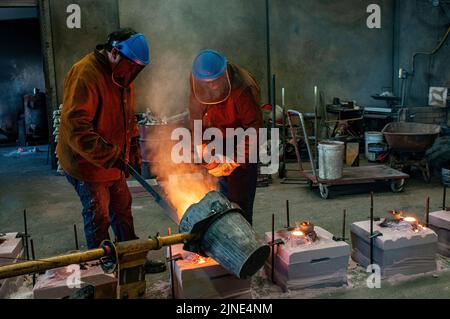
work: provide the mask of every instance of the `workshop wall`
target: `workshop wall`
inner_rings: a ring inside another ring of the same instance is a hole
[[[436,47],[444,35],[450,23],[450,4],[441,2],[439,7],[433,6],[431,2],[427,1],[409,0],[397,0],[397,15],[398,33],[396,41],[396,50],[398,67],[404,68],[411,73],[412,69],[412,57],[415,52],[430,52]],[[428,105],[428,94],[430,86],[439,86],[450,87],[450,42],[448,39],[446,43],[433,57],[421,55],[416,58],[415,67],[415,76],[408,78],[405,105],[411,107]],[[397,87],[399,87],[398,79],[396,81]]]
[[[308,111],[314,110],[314,86],[317,85],[324,95],[325,102],[330,103],[335,96],[347,100],[354,100],[363,105],[380,105],[370,96],[381,91],[383,87],[392,87],[393,23],[393,0],[373,1],[349,0],[334,1],[322,0],[278,0],[272,2],[272,42],[273,70],[277,75],[279,80],[278,87],[286,87],[286,102],[288,106]],[[381,29],[369,29],[366,22],[369,15],[366,11],[370,3],[378,3],[381,8]]]
[[[23,112],[22,96],[26,94],[31,94],[35,87],[44,90],[45,88],[39,30],[39,24],[37,19],[23,19],[19,20],[0,21],[0,38],[2,42],[2,49],[0,52],[0,128],[17,137],[17,122],[18,114]]]
[[[224,53],[230,61],[243,66],[250,70],[260,82],[266,93],[265,16],[265,10],[264,1],[260,0],[188,0],[119,0],[120,23],[122,27],[129,26],[143,33],[148,37],[151,47],[152,63],[150,67],[146,68],[137,80],[137,110],[143,111],[150,107],[155,113],[173,115],[187,110],[189,90],[189,76],[192,62],[198,52],[203,49],[212,48]]]
[[[53,38],[55,71],[56,76],[57,96],[59,103],[62,103],[63,97],[63,88],[65,76],[73,64],[83,58],[87,53],[92,52],[97,44],[104,43],[109,33],[119,27],[117,0],[103,0],[99,1],[85,0],[49,0]],[[81,28],[68,29],[66,21],[69,15],[66,11],[68,6],[73,3],[78,4],[81,9]]]
[[[294,1],[290,0],[271,1],[272,70],[278,77],[278,89],[284,86],[287,91],[287,102],[289,106],[311,110],[314,104],[313,87],[317,84],[329,100],[336,96],[346,99],[354,99],[363,104],[377,104],[369,96],[380,91],[385,86],[392,86],[392,63],[393,13],[391,0],[382,0],[382,30],[369,30],[366,24],[367,15],[366,8],[372,1],[350,0],[341,1],[313,0]],[[153,65],[138,79],[138,107],[142,112],[147,107],[171,114],[186,107],[189,69],[193,58],[199,50],[209,47],[222,51],[233,61],[246,67],[255,74],[263,89],[263,98],[267,100],[265,0],[232,1],[208,0],[119,0],[120,26],[130,26],[144,32],[150,39],[152,45]],[[278,94],[278,102],[282,97]]]
[[[382,29],[369,29],[366,24],[367,15],[366,8],[373,0],[344,0],[340,1],[320,0],[276,0],[271,2],[272,72],[277,74],[278,103],[281,103],[280,87],[286,87],[286,100],[289,107],[311,111],[314,104],[313,88],[316,84],[324,94],[324,99],[328,104],[334,96],[355,101],[363,105],[385,105],[374,100],[370,96],[381,91],[383,87],[394,87],[399,94],[397,75],[399,66],[410,70],[411,55],[417,50],[431,51],[445,31],[443,13],[428,2],[412,0],[376,0],[382,11]],[[145,111],[147,107],[162,114],[175,114],[186,109],[189,88],[188,77],[192,60],[198,51],[205,48],[214,48],[226,54],[231,61],[246,67],[257,77],[263,89],[263,99],[267,99],[265,0],[188,0],[104,0],[100,1],[78,0],[48,0],[51,4],[52,26],[54,42],[58,100],[62,102],[62,90],[64,78],[71,65],[93,49],[96,44],[104,40],[108,32],[119,27],[132,27],[144,33],[151,41],[152,65],[144,70],[137,83],[137,111]],[[416,66],[416,75],[410,83],[407,105],[416,106],[426,105],[429,85],[450,85],[448,44],[428,63],[427,57],[419,57]],[[66,7],[73,2],[82,7],[82,29],[68,29],[66,25]]]

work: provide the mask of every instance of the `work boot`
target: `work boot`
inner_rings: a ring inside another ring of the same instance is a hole
[[[146,260],[145,264],[144,265],[145,273],[148,274],[152,274],[165,272],[167,268],[165,263],[159,260]]]

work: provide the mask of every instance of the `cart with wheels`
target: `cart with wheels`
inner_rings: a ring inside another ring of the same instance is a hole
[[[308,135],[304,123],[303,113],[294,110],[288,110],[288,117],[294,116],[298,116],[300,121],[299,121],[303,131],[303,135],[307,148],[310,160],[311,170],[309,171],[304,170],[300,159],[298,157],[300,173],[308,182],[311,189],[318,188],[321,196],[324,200],[330,198],[330,189],[335,186],[344,185],[371,184],[369,183],[383,182],[388,183],[392,192],[397,193],[402,192],[404,189],[406,180],[409,178],[409,175],[385,165],[377,165],[357,167],[345,167],[343,170],[343,174],[342,178],[335,180],[325,180],[319,178],[315,162],[308,140]],[[288,122],[290,126],[292,122],[290,118]]]
[[[403,122],[389,123],[383,130],[382,132],[389,146],[390,154],[390,166],[395,169],[399,169],[403,171],[408,171],[412,168],[418,168],[421,172],[425,182],[429,183],[431,180],[430,166],[425,156],[427,150],[432,147],[441,130],[439,125],[415,123]]]

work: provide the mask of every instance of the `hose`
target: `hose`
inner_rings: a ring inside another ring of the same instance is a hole
[[[432,56],[438,52],[443,46],[447,40],[449,36],[450,32],[450,26],[449,26],[445,34],[438,45],[430,52],[418,52],[414,53],[412,60],[412,69],[411,73],[414,77],[415,71],[415,60],[418,55],[425,55]]]

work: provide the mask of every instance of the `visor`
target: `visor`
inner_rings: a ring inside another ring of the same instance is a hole
[[[192,75],[192,86],[194,95],[198,102],[209,105],[212,104],[218,104],[223,102],[227,100],[231,93],[231,84],[228,72],[228,70],[221,75],[217,78],[209,80],[199,80],[196,76]]]
[[[122,57],[118,64],[114,68],[112,74],[112,79],[115,84],[123,88],[128,88],[134,81],[138,75],[145,67],[145,65],[141,65],[134,62],[122,56]]]

